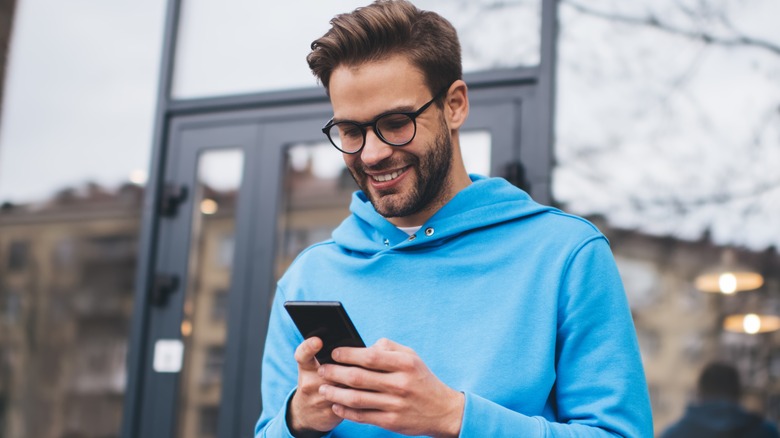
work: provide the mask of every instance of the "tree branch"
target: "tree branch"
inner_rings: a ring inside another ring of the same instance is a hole
[[[572,0],[560,0],[562,4],[566,4],[581,13],[600,18],[605,20],[624,23],[652,28],[691,39],[701,41],[707,44],[711,44],[729,47],[742,46],[753,47],[769,51],[772,54],[780,56],[780,45],[774,43],[766,40],[743,35],[738,35],[734,37],[725,37],[702,31],[693,31],[680,28],[664,22],[654,15],[643,17],[625,15],[598,10],[589,7]]]
[[[734,201],[755,198],[763,194],[780,189],[780,180],[758,184],[750,190],[737,193],[717,193],[693,198],[683,199],[677,195],[670,198],[641,198],[634,196],[629,197],[632,204],[640,210],[646,210],[650,208],[672,208],[679,212],[685,213],[694,208],[710,205],[725,205]]]

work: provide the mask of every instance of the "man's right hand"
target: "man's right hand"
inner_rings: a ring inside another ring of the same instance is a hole
[[[295,351],[295,359],[298,364],[298,387],[290,403],[287,418],[287,423],[294,436],[298,437],[319,436],[335,428],[343,419],[334,414],[332,408],[332,403],[325,400],[318,390],[322,384],[333,384],[319,376],[318,371],[319,365],[314,356],[323,346],[322,341],[316,337],[312,337],[301,343]]]

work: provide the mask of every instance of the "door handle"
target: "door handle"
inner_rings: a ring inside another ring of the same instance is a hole
[[[160,202],[160,214],[164,217],[174,217],[177,215],[179,206],[186,200],[188,194],[188,190],[186,186],[173,183],[168,183],[164,186]]]
[[[162,273],[157,273],[154,278],[151,290],[151,303],[159,308],[167,305],[170,295],[177,291],[180,283],[178,275]]]

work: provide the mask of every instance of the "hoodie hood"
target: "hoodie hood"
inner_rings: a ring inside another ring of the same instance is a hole
[[[416,234],[409,236],[378,213],[362,191],[357,191],[353,195],[350,207],[352,214],[335,229],[332,235],[334,242],[345,250],[371,255],[390,249],[410,249],[439,244],[447,239],[472,230],[526,217],[555,209],[537,203],[525,192],[501,178],[488,178],[477,175],[469,175],[473,183],[462,190],[428,220]]]

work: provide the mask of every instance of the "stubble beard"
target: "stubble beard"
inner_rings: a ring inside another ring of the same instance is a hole
[[[369,199],[377,212],[384,217],[392,218],[409,216],[430,208],[439,208],[444,204],[443,196],[451,184],[449,176],[452,157],[452,145],[451,138],[446,135],[446,131],[442,131],[436,137],[432,145],[422,157],[410,156],[410,161],[403,163],[386,161],[376,166],[371,170],[398,168],[398,164],[409,166],[416,177],[415,184],[404,193],[396,189],[385,190],[380,193],[372,191],[368,180],[370,176],[365,173],[362,163],[349,170],[356,183]]]

